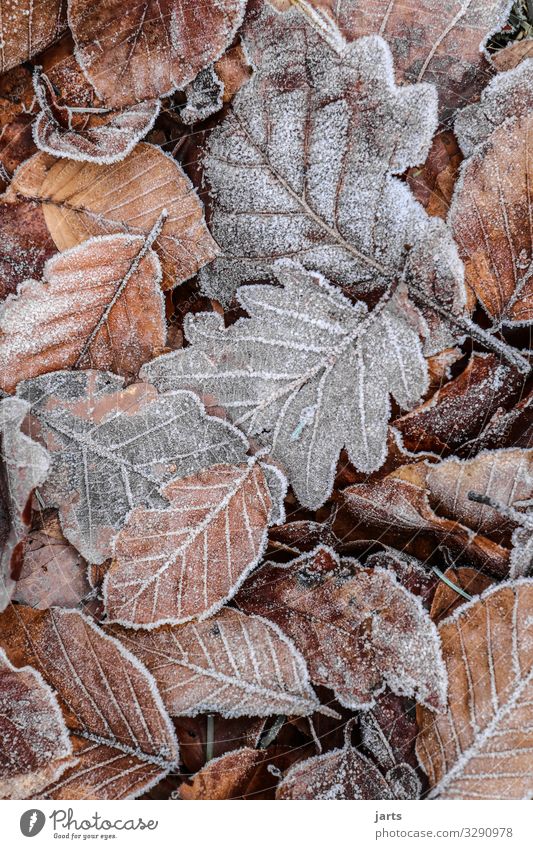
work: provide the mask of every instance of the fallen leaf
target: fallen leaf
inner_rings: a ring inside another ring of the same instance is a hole
[[[313,552],[287,564],[266,564],[249,579],[235,599],[239,607],[247,612],[261,615],[276,623],[293,641],[306,659],[312,681],[332,689],[341,705],[354,710],[370,707],[386,683],[395,693],[414,696],[434,709],[444,709],[446,702],[446,681],[436,631],[420,601],[398,583],[392,572],[380,567],[365,570],[354,560],[339,560],[331,549],[321,546]]]
[[[282,510],[286,483],[272,466],[264,466],[253,459],[239,465],[214,465],[193,475],[168,483],[161,491],[169,506],[148,509],[141,506],[130,513],[126,523],[115,539],[113,563],[106,576],[103,591],[108,618],[126,625],[152,627],[166,623],[182,623],[195,618],[206,618],[221,608],[235,593],[251,570],[259,563],[266,545],[267,528]]]
[[[250,748],[242,748],[212,760],[199,772],[192,777],[191,784],[183,783],[179,789],[179,798],[185,800],[239,799],[253,797],[261,785],[261,779],[269,778],[270,784],[276,784],[276,778],[267,772],[268,753],[264,751]]]
[[[51,44],[65,26],[62,11],[62,0],[41,0],[36,4],[31,0],[7,0],[3,7],[0,25],[0,39],[2,46],[0,53],[0,74],[28,60]]]
[[[197,398],[189,392],[160,396],[149,384],[137,383],[123,390],[123,378],[104,372],[88,370],[80,372],[56,372],[19,384],[17,393],[31,403],[31,433],[46,445],[52,456],[52,470],[40,493],[46,505],[58,507],[65,536],[89,562],[100,564],[111,554],[111,540],[123,524],[128,513],[136,506],[162,507],[167,503],[159,488],[173,477],[186,477],[217,462],[242,462],[247,445],[241,434],[221,419],[207,416]]]
[[[502,49],[497,51],[491,58],[494,65],[500,72],[511,70],[524,60],[529,58],[533,58],[533,38],[526,38],[520,41],[512,42]]]
[[[18,171],[9,188],[10,196],[41,201],[45,220],[54,241],[61,251],[74,247],[90,237],[122,232],[131,235],[148,235],[164,210],[169,214],[154,247],[160,258],[164,275],[163,286],[168,289],[183,282],[196,273],[201,266],[215,257],[218,249],[205,225],[202,206],[186,175],[176,162],[152,144],[140,143],[123,161],[109,165],[58,159],[41,152],[28,160]]]
[[[494,583],[490,577],[470,567],[449,567],[443,574],[443,579],[438,583],[432,603],[430,614],[434,622],[439,623],[453,613],[472,598],[479,595]],[[450,583],[454,585],[457,589],[451,588]]]
[[[266,4],[244,27],[244,45],[256,70],[250,82],[236,94],[227,116],[210,134],[204,161],[205,174],[212,191],[211,230],[224,253],[199,275],[204,292],[227,306],[240,283],[271,279],[276,260],[290,257],[361,297],[391,285],[404,268],[413,285],[433,293],[460,313],[463,303],[462,271],[450,236],[442,221],[428,216],[399,177],[408,167],[425,161],[437,123],[435,91],[428,85],[395,87],[389,47],[378,35],[346,44],[339,32],[337,51],[316,34],[296,8],[281,16]]]
[[[530,751],[533,744],[531,715],[533,666],[533,650],[531,608],[533,601],[533,581],[524,579],[491,587],[479,598],[461,608],[439,627],[449,679],[449,708],[446,714],[437,716],[420,707],[418,718],[420,730],[417,745],[418,758],[430,782],[429,798],[452,799],[528,799],[533,791]]]
[[[456,139],[452,132],[445,130],[435,135],[428,155],[422,167],[411,167],[407,173],[407,182],[414,196],[424,207],[429,215],[437,216],[445,220],[447,215],[459,171],[459,167],[463,158]]]
[[[180,762],[183,766],[183,770],[189,773],[197,773],[207,762],[207,753],[208,743],[212,745],[213,758],[217,758],[237,748],[246,747],[256,748],[267,718],[241,717],[230,719],[217,715],[206,716],[201,714],[195,717],[173,717],[173,721],[180,748]],[[212,722],[213,736],[208,740],[208,722]]]
[[[316,509],[330,496],[339,453],[345,445],[351,462],[364,473],[380,468],[386,456],[387,421],[390,408],[389,393],[403,408],[408,408],[424,393],[427,383],[427,372],[413,318],[399,294],[371,314],[360,300],[354,304],[321,277],[292,264],[279,266],[276,273],[283,286],[261,285],[241,287],[237,298],[250,315],[225,330],[223,319],[214,312],[187,316],[184,328],[189,347],[161,357],[144,366],[140,375],[162,389],[190,388],[215,398],[237,425],[268,448],[271,456],[282,464],[301,505]]]
[[[40,204],[28,201],[0,203],[0,235],[2,246],[0,257],[0,301],[4,300],[8,295],[16,292],[18,285],[25,280],[41,276],[46,262],[56,250],[54,243],[49,234]]]
[[[109,105],[120,108],[138,101],[170,94],[177,88],[183,88],[205,67],[220,56],[232,40],[244,14],[245,0],[202,0],[193,4],[188,0],[149,0],[142,4],[125,5],[119,0],[97,0],[89,5],[83,0],[69,0],[69,24],[76,43],[76,58],[98,93]]]
[[[72,761],[72,749],[67,730],[55,694],[36,670],[28,666],[18,669],[11,664],[4,651],[0,648],[0,798],[16,799],[39,798],[43,788],[58,779]]]
[[[12,663],[17,667],[31,663],[56,692],[72,741],[77,764],[47,789],[45,797],[55,799],[110,799],[135,798],[166,775],[177,764],[178,748],[171,721],[166,712],[152,676],[118,641],[105,634],[79,611],[57,610],[37,611],[25,606],[13,606],[0,616],[1,632],[0,641]]]
[[[230,608],[224,608],[208,620],[181,626],[165,626],[152,631],[127,629],[112,625],[108,629],[152,671],[169,714],[179,716],[215,712],[227,717],[250,716],[269,716],[274,714],[309,715],[320,707],[317,698],[310,686],[307,669],[304,660],[289,638],[274,624],[258,616],[250,616]]]
[[[20,286],[16,297],[9,297],[0,309],[0,364],[2,371],[0,385],[6,392],[12,392],[20,381],[65,368],[97,368],[111,371],[131,379],[136,376],[142,364],[151,358],[155,350],[165,345],[166,331],[163,295],[160,288],[161,268],[156,254],[150,249],[153,235],[147,240],[139,236],[118,235],[98,237],[51,258],[45,265],[41,283],[31,279]]]

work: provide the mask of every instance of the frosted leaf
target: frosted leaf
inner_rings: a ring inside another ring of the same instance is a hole
[[[320,276],[292,265],[276,267],[283,288],[267,285],[241,287],[237,299],[250,315],[226,329],[217,313],[188,314],[183,328],[191,347],[163,356],[144,366],[141,374],[163,390],[189,388],[215,398],[236,425],[269,448],[271,456],[282,464],[301,504],[315,509],[329,497],[340,449],[346,446],[351,462],[360,470],[369,472],[381,467],[386,455],[387,422],[390,412],[389,393],[404,407],[410,407],[427,389],[427,371],[418,336],[399,292],[384,307],[369,314],[363,301],[353,304]]]
[[[395,60],[397,82],[418,83],[422,81],[434,83],[438,91],[441,117],[475,99],[490,74],[490,67],[485,47],[490,36],[506,23],[513,0],[452,0],[443,4],[440,0],[408,0],[400,3],[388,0],[296,0],[304,12],[314,8],[331,12],[347,37],[356,38],[378,32],[389,44]]]
[[[420,763],[428,777],[430,786],[429,798],[452,799],[524,799],[532,796],[531,758],[533,718],[533,621],[531,615],[533,600],[533,581],[523,579],[493,586],[479,598],[463,606],[439,627],[449,681],[449,708],[447,713],[435,716],[422,708],[418,709],[419,732],[417,752]]]
[[[468,597],[478,596],[494,583],[494,579],[470,567],[449,567],[443,573],[437,584],[431,605],[430,614],[433,621],[437,624],[452,614],[455,610],[463,605],[468,601]]]
[[[44,787],[56,780],[72,762],[72,748],[66,728],[55,694],[36,670],[28,666],[18,669],[11,664],[4,651],[0,649],[0,791],[2,799],[17,799],[38,798]]]
[[[165,626],[152,631],[140,630],[131,631],[117,626],[110,626],[110,631],[152,671],[170,715],[194,716],[200,713],[218,712],[227,717],[250,716],[266,716],[277,714],[305,716],[317,710],[319,703],[310,685],[305,662],[289,638],[272,623],[257,616],[250,616],[230,608],[225,608],[208,620],[179,627]]]
[[[0,642],[16,664],[33,664],[57,694],[78,760],[75,766],[64,773],[59,780],[47,789],[45,798],[62,799],[110,799],[135,798],[163,778],[178,762],[178,747],[171,721],[165,709],[153,678],[144,666],[116,640],[105,634],[90,620],[78,611],[54,609],[40,612],[21,605],[4,612],[0,618],[1,631]]]
[[[56,514],[45,518],[43,528],[39,530],[31,530],[24,539],[20,556],[22,562],[14,593],[14,600],[39,609],[44,609],[54,606],[70,608],[76,607],[89,592],[91,588],[87,579],[87,565],[78,553],[63,537]]]
[[[267,527],[279,513],[285,491],[271,493],[262,466],[253,459],[240,465],[215,465],[192,476],[169,482],[161,492],[169,503],[169,507],[148,509],[140,507],[133,511],[114,542],[114,560],[104,582],[104,599],[108,618],[126,625],[152,627],[165,623],[181,623],[194,618],[206,618],[222,607],[260,560],[266,545]]]
[[[159,113],[160,105],[159,100],[149,100],[134,104],[125,109],[118,111],[90,108],[85,111],[80,107],[61,106],[54,102],[54,90],[47,77],[36,75],[34,79],[35,90],[40,110],[39,114],[33,126],[33,137],[38,148],[46,153],[74,160],[109,164],[125,158],[152,127]],[[85,127],[79,127],[78,122],[85,117]]]
[[[18,285],[25,280],[41,276],[46,261],[56,250],[45,223],[41,205],[34,202],[23,201],[14,203],[8,202],[0,203],[0,237],[2,245],[2,252],[0,256],[0,300],[4,300],[8,294],[16,292]]]
[[[518,119],[526,117],[533,108],[533,59],[529,59],[510,71],[498,74],[482,92],[479,103],[468,106],[458,113],[454,126],[455,133],[465,156],[471,156],[477,147],[488,141],[494,130],[503,125],[512,125]]]
[[[489,533],[505,526],[506,521],[494,507],[471,500],[468,496],[470,492],[489,498],[506,507],[512,507],[521,501],[525,501],[533,497],[533,449],[528,450],[519,448],[482,452],[470,460],[462,461],[455,458],[450,458],[435,465],[428,467],[427,480],[431,498],[437,503],[439,512],[447,516],[452,516],[479,533]]]
[[[210,66],[199,73],[194,80],[185,87],[184,92],[187,98],[186,104],[180,109],[180,119],[186,124],[191,124],[202,121],[214,114],[222,107],[224,90],[224,84],[219,78],[213,66]]]
[[[81,66],[98,93],[108,104],[119,108],[141,100],[167,95],[187,84],[204,68],[219,57],[232,40],[244,14],[246,0],[148,0],[142,3],[123,4],[122,0],[96,0],[88,5],[85,0],[69,0],[69,23],[77,47],[76,56]]]
[[[242,462],[247,445],[241,434],[221,419],[207,416],[201,404],[192,393],[183,392],[170,396],[159,396],[151,385],[137,383],[123,390],[123,379],[108,373],[90,370],[81,372],[57,372],[18,384],[18,394],[30,402],[32,417],[38,421],[32,427],[52,454],[52,467],[48,480],[40,493],[49,506],[58,506],[65,536],[89,562],[102,563],[110,554],[111,539],[124,523],[127,514],[136,506],[161,507],[168,503],[160,493],[160,486],[174,477],[187,476],[216,462]]]
[[[528,526],[518,527],[513,531],[512,538],[512,547],[510,559],[510,569],[509,574],[511,578],[518,578],[524,576],[531,576],[533,573],[533,514],[530,510]]]
[[[376,35],[347,44],[338,54],[310,28],[298,9],[281,16],[266,5],[260,15],[245,27],[245,46],[256,69],[251,81],[235,96],[230,113],[210,135],[204,162],[206,176],[213,193],[212,233],[225,252],[200,274],[204,292],[227,304],[240,283],[270,279],[276,259],[291,258],[362,295],[389,284],[405,270],[414,283],[460,310],[463,304],[462,271],[453,242],[442,220],[430,219],[397,175],[426,158],[437,123],[435,91],[428,85],[395,87],[391,55],[386,43]]]
[[[50,468],[50,456],[46,449],[34,441],[21,431],[21,426],[29,410],[29,406],[24,400],[10,397],[0,400],[0,426],[1,448],[0,459],[5,481],[7,508],[9,516],[9,531],[2,554],[0,570],[0,610],[4,609],[13,591],[14,587],[11,577],[11,564],[15,549],[24,536],[29,522],[29,514],[32,494],[34,489],[45,481]]]
[[[340,561],[331,549],[322,546],[286,565],[267,564],[254,573],[237,596],[237,605],[247,612],[261,615],[276,623],[293,641],[306,659],[313,683],[333,689],[336,697],[347,709],[356,710],[371,706],[376,695],[384,689],[385,683],[397,694],[414,696],[434,709],[443,709],[446,703],[446,678],[435,628],[419,599],[399,584],[391,571],[382,568],[364,569],[355,561],[347,560]]]
[[[42,207],[47,226],[59,250],[71,248],[91,237],[121,232],[130,235],[148,235],[164,211],[169,214],[154,245],[162,263],[164,288],[171,288],[195,274],[201,266],[216,257],[218,249],[205,225],[202,206],[189,180],[177,162],[153,145],[140,143],[123,161],[109,165],[58,159],[43,153],[36,154],[19,168],[10,185],[10,197],[27,198],[43,201]]]
[[[267,763],[269,756],[268,752],[262,750],[247,747],[229,752],[211,760],[191,778],[191,784],[185,782],[180,785],[178,792],[178,798],[182,800],[214,800],[252,798],[257,799],[258,790],[263,788],[257,783],[261,780],[269,777],[268,784],[272,787],[275,783],[275,779],[268,771]]]
[[[166,345],[166,327],[159,260],[143,237],[116,235],[95,238],[49,260],[44,269],[42,282],[28,281],[20,286],[16,297],[10,296],[0,309],[0,386],[6,391],[13,392],[18,382],[48,372],[70,367],[107,369],[128,378],[135,377],[143,363],[150,359],[155,350]]]
[[[55,40],[65,26],[62,17],[62,0],[26,0],[7,0],[2,5],[2,13],[0,21],[0,74],[26,61],[44,49]]]
[[[469,151],[477,144],[469,158],[463,163],[460,179],[455,190],[449,216],[449,222],[465,265],[465,278],[497,328],[502,324],[524,324],[533,322],[533,231],[531,219],[533,200],[533,162],[531,142],[533,131],[533,60],[528,60],[514,70],[499,76],[488,90],[485,100],[478,107],[471,107],[459,126],[465,148]]]

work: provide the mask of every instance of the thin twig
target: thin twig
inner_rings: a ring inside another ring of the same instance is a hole
[[[442,581],[449,587],[457,593],[468,601],[472,600],[473,597],[460,587],[454,583],[448,578],[446,576],[439,568],[433,565],[432,569],[439,578]]]
[[[214,751],[214,714],[207,714],[206,731],[206,763],[213,759]]]

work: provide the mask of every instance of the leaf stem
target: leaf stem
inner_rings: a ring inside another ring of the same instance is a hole
[[[213,759],[214,751],[214,721],[215,719],[214,714],[207,714],[206,729],[206,763]]]
[[[432,569],[439,578],[442,581],[449,587],[462,597],[469,601],[472,600],[473,597],[460,587],[458,586],[448,578],[446,576],[438,567],[434,566],[433,565]]]

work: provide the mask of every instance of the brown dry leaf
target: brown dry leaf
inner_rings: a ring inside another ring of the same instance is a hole
[[[205,618],[221,608],[234,594],[250,571],[258,564],[265,548],[267,529],[282,511],[286,481],[272,466],[264,466],[253,459],[238,465],[215,465],[192,476],[169,482],[161,491],[169,505],[158,509],[139,508],[130,513],[114,544],[114,560],[104,582],[105,608],[110,619],[126,625],[152,627],[165,623],[182,623],[198,617]]]
[[[45,787],[59,778],[66,768],[72,765],[72,748],[66,727],[55,694],[36,670],[28,666],[18,669],[11,664],[4,651],[0,650],[0,798],[19,799],[38,798]]]
[[[222,95],[222,100],[224,104],[229,103],[242,86],[248,81],[252,73],[252,69],[249,63],[241,44],[237,44],[226,51],[214,64],[214,69],[217,75],[224,87]]]
[[[87,565],[78,553],[63,537],[56,513],[46,517],[42,529],[30,531],[23,541],[21,553],[22,564],[13,596],[15,600],[39,609],[44,609],[55,606],[69,608],[76,607],[89,592],[91,588],[87,578]]]
[[[180,763],[184,771],[190,773],[196,773],[207,763],[208,736],[209,742],[212,746],[212,756],[216,758],[236,749],[244,747],[256,748],[268,718],[241,717],[230,719],[217,715],[211,715],[209,719],[204,715],[199,715],[195,717],[173,717],[173,721],[180,748]],[[208,735],[208,725],[212,721],[213,735]]]
[[[432,538],[461,555],[467,550],[470,561],[501,576],[508,575],[509,550],[456,521],[438,516],[431,507],[428,497],[429,492],[426,478],[429,467],[424,463],[417,463],[407,466],[402,466],[383,478],[367,484],[356,484],[343,491],[344,502],[351,516],[355,516],[364,525],[367,538],[373,529],[389,535],[395,539],[405,539],[416,542],[418,537],[428,545],[426,556],[434,550]]]
[[[381,35],[390,45],[395,61],[397,80],[412,83],[424,81],[435,84],[439,94],[441,118],[447,117],[450,113],[475,99],[491,74],[491,67],[484,49],[490,35],[498,30],[507,20],[509,9],[508,0],[452,0],[443,5],[439,0],[405,0],[401,3],[381,0],[293,0],[293,4],[309,14],[307,9],[315,7],[333,15],[343,31],[351,39],[375,33]],[[323,17],[322,28],[327,33],[327,17]]]
[[[141,142],[123,161],[109,165],[55,159],[44,152],[35,155],[19,169],[9,188],[10,196],[41,201],[46,223],[59,250],[73,247],[93,236],[122,232],[131,235],[148,235],[165,209],[169,213],[154,246],[160,258],[164,274],[163,287],[170,288],[185,281],[216,256],[218,249],[205,224],[202,205],[181,167],[157,147]]]
[[[470,449],[477,453],[482,450],[510,446],[529,448],[533,443],[533,418],[532,414],[533,398],[533,389],[509,411],[499,410],[494,414],[481,433],[470,445]]]
[[[463,166],[450,211],[449,220],[465,266],[465,279],[495,324],[523,324],[533,320],[533,232],[531,220],[533,173],[531,140],[533,136],[533,62],[529,61],[506,73],[500,74],[486,90],[480,103],[465,110],[456,123],[456,131],[464,152],[470,154]]]
[[[466,367],[460,375],[447,383],[423,404],[394,421],[392,426],[401,433],[402,443],[410,452],[433,452],[440,455],[458,448],[470,438],[478,436],[488,418],[517,398],[523,383],[523,377],[514,369],[494,354],[473,354]]]
[[[434,709],[443,709],[446,703],[446,679],[435,628],[419,600],[399,584],[392,572],[380,567],[365,570],[355,561],[339,560],[331,549],[320,545],[315,551],[285,565],[266,564],[250,578],[236,598],[237,604],[247,612],[261,615],[276,623],[293,641],[306,659],[313,682],[331,688],[341,704],[353,710],[370,707],[387,683],[395,693],[414,696]]]
[[[511,70],[526,59],[533,58],[533,38],[527,38],[520,41],[512,42],[502,49],[497,51],[491,58],[494,65],[500,72]]]
[[[193,776],[190,784],[184,783],[179,787],[179,798],[185,800],[213,800],[246,798],[254,795],[261,789],[265,778],[269,778],[270,784],[275,784],[276,779],[266,771],[269,754],[265,751],[248,748],[243,748],[212,760],[199,772]]]
[[[444,573],[444,578],[472,598],[481,594],[494,583],[491,578],[476,570],[469,567],[449,567]],[[434,622],[439,623],[445,618],[449,616],[459,607],[465,604],[469,599],[441,579],[437,586],[431,607],[430,615]]]
[[[25,280],[41,276],[45,263],[57,250],[47,228],[41,205],[31,201],[0,202],[0,300],[4,300],[9,294],[16,292],[18,285]]]
[[[449,709],[447,714],[435,716],[423,708],[418,709],[419,732],[417,754],[430,783],[429,798],[450,799],[529,799],[533,792],[531,760],[533,717],[533,621],[531,615],[533,600],[533,581],[523,579],[490,588],[478,599],[462,607],[439,627],[449,679]]]
[[[443,131],[435,135],[431,148],[423,166],[410,168],[406,176],[407,182],[413,194],[426,210],[431,215],[446,219],[458,174],[463,157],[455,137],[451,131]]]
[[[99,164],[110,164],[124,159],[153,126],[159,112],[160,104],[158,100],[143,101],[122,110],[110,110],[94,106],[85,111],[75,103],[63,106],[58,103],[53,86],[47,76],[36,74],[34,81],[36,96],[41,110],[33,127],[33,137],[38,148],[47,153],[72,160],[92,162]]]
[[[54,609],[41,612],[19,605],[11,607],[0,616],[1,633],[0,642],[12,663],[18,667],[29,663],[39,670],[46,682],[55,689],[72,739],[77,764],[47,790],[46,797],[57,799],[106,799],[135,798],[166,775],[177,764],[178,748],[173,729],[152,676],[119,642],[106,635],[86,617],[77,611]]]
[[[89,4],[82,0],[69,0],[69,23],[77,46],[76,57],[101,98],[109,105],[120,108],[142,100],[168,95],[178,88],[183,88],[204,68],[219,57],[232,40],[244,14],[245,0],[154,0],[126,5],[120,0],[96,0]]]
[[[143,363],[151,359],[155,350],[165,344],[166,332],[163,294],[160,287],[161,269],[157,256],[150,248],[150,242],[139,236],[115,235],[95,238],[50,259],[44,268],[42,283],[30,279],[20,286],[16,297],[9,297],[0,310],[0,386],[7,392],[12,392],[19,382],[47,372],[69,368],[94,368],[111,371],[131,379],[136,376]]]
[[[62,13],[62,0],[6,0],[2,5],[2,13],[0,21],[0,40],[2,47],[0,54],[0,74],[24,62],[50,45],[65,26]]]
[[[227,717],[285,714],[300,716],[312,714],[319,706],[317,698],[310,686],[307,669],[304,660],[289,638],[273,624],[257,616],[250,616],[230,608],[225,608],[208,620],[183,626],[164,626],[155,630],[130,630],[112,625],[108,629],[152,671],[170,715],[181,716],[215,712]]]

